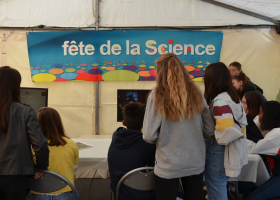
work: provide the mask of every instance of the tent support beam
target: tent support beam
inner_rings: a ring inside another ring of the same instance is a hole
[[[216,0],[200,0],[204,2],[205,2],[218,6],[237,12],[247,15],[257,18],[267,21],[271,22],[277,25],[278,23],[279,25],[280,21],[272,19],[273,18],[268,17],[246,10],[236,7],[223,3],[215,1]]]
[[[100,89],[99,81],[95,81],[95,134],[97,135],[101,134],[99,132],[99,106],[100,108],[99,104],[100,100],[99,99],[99,87]],[[98,31],[99,29],[99,0],[95,0],[95,30]]]

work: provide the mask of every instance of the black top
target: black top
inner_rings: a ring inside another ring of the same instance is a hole
[[[250,81],[251,82],[249,82],[246,84],[245,84],[242,92],[243,94],[250,91],[255,91],[256,90],[260,92],[262,94],[263,94],[263,90],[257,85]]]
[[[13,102],[7,112],[7,121],[8,127],[6,133],[0,133],[0,175],[34,175],[34,167],[31,149],[31,145],[35,153],[37,162],[37,167],[41,169],[47,169],[49,162],[49,152],[47,140],[42,133],[36,114],[33,108],[27,105]]]
[[[119,181],[124,175],[130,171],[140,167],[150,166],[154,166],[155,161],[155,157],[156,145],[146,143],[143,139],[143,134],[139,131],[127,129],[121,127],[117,129],[112,138],[112,142],[109,149],[108,156],[108,162],[111,181],[111,189],[114,194],[114,199],[116,199],[116,188]],[[139,191],[122,184],[120,188],[119,197],[120,200],[155,200],[155,191]]]
[[[255,91],[259,93],[262,97],[264,101],[268,101],[267,100],[264,96],[263,94],[263,90],[258,86],[255,84],[251,82],[247,82],[249,83],[245,84],[241,93],[241,98],[243,97],[245,93],[251,91]]]
[[[248,126],[247,124],[246,131],[247,138],[255,143],[256,143],[260,140],[264,138],[259,129],[256,125],[254,121],[250,117],[246,116],[247,118]],[[260,155],[266,167],[270,175],[271,173],[271,171],[269,163],[266,155]]]
[[[247,139],[248,139],[254,142],[255,143],[257,143],[259,140],[264,138],[259,129],[256,125],[254,121],[250,117],[246,116],[247,118],[248,126],[247,124],[246,131]]]

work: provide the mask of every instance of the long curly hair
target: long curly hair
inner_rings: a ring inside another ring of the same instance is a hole
[[[194,83],[191,79],[189,75],[182,62],[178,58],[175,54],[171,53],[167,53],[160,56],[157,62],[157,85],[155,89],[155,101],[156,109],[162,114],[170,121],[181,121],[185,118],[191,119],[195,116],[196,112],[201,113],[203,108],[203,100],[202,94]]]

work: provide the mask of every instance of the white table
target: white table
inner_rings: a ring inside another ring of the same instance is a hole
[[[77,178],[108,178],[108,167],[107,156],[109,147],[111,143],[111,139],[73,139],[73,141],[78,142],[80,142],[88,144],[94,146],[89,148],[80,150],[79,153],[79,165],[77,173]]]
[[[257,154],[249,154],[248,157],[248,164],[243,167],[240,175],[236,178],[230,178],[230,181],[239,181],[252,182],[256,184],[258,186],[262,185],[265,182],[270,178],[270,176],[261,157]]]
[[[109,148],[111,141],[110,137],[98,136],[91,136],[77,139],[72,139],[76,142],[80,141],[81,142],[89,144],[95,146],[91,148],[85,149],[79,151],[79,165],[77,174],[77,178],[108,178],[108,167],[107,156]],[[245,181],[252,182],[259,186],[268,180],[270,177],[262,160],[260,156],[256,154],[249,154],[248,159],[248,164],[244,166],[239,177],[235,178],[231,178],[230,181]],[[83,139],[85,138],[92,138],[90,139]]]

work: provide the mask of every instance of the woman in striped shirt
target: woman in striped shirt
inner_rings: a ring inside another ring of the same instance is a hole
[[[74,185],[74,181],[77,173],[78,164],[79,160],[79,151],[77,146],[75,142],[67,137],[65,133],[63,125],[59,113],[55,109],[51,108],[44,107],[39,110],[38,118],[41,128],[44,135],[48,140],[49,152],[49,165],[48,170],[53,171],[65,177]],[[74,200],[74,196],[69,185],[59,190],[51,193],[39,193],[32,191],[28,196],[27,200],[49,200],[51,195],[53,200]],[[79,196],[76,189],[76,193],[79,198]],[[35,164],[36,162],[35,158],[34,160]]]
[[[246,139],[246,129],[247,121],[245,112],[242,104],[239,100],[237,92],[233,86],[229,71],[224,63],[219,62],[211,64],[206,68],[204,80],[205,88],[205,98],[210,108],[211,115],[215,125],[215,137],[206,140],[206,164],[204,173],[208,195],[208,199],[213,200],[227,200],[227,192],[226,187],[229,177],[236,177],[240,174],[242,167],[248,163],[248,153]]]

